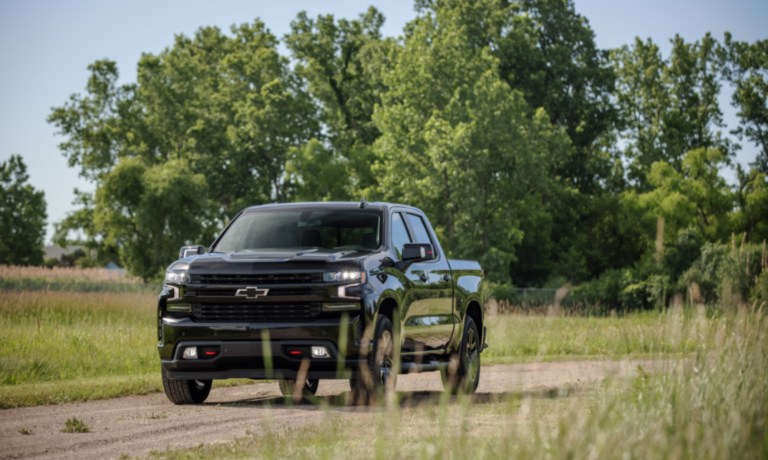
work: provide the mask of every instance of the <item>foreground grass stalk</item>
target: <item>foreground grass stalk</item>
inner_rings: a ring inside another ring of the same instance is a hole
[[[375,408],[346,415],[330,409],[323,424],[300,428],[275,427],[272,432],[240,438],[236,442],[211,444],[190,449],[153,452],[151,457],[167,459],[208,458],[279,458],[378,459],[421,458],[617,459],[693,458],[697,459],[768,458],[768,323],[760,312],[727,314],[713,320],[701,312],[674,310],[652,319],[660,329],[652,335],[645,329],[641,342],[653,344],[656,369],[638,369],[636,378],[608,381],[593,387],[565,387],[546,392],[476,395],[472,397],[438,397],[409,408],[406,394],[403,408]],[[680,349],[688,351],[680,360]]]

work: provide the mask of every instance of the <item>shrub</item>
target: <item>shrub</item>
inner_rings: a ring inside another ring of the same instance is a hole
[[[764,270],[762,266],[763,250],[761,246],[753,244],[747,244],[738,249],[733,246],[717,243],[706,243],[701,250],[701,255],[681,277],[677,284],[679,290],[685,290],[695,282],[698,286],[705,303],[712,303],[722,300],[728,303],[729,299],[733,299],[737,302],[746,301],[758,294],[752,292],[759,287],[759,279]]]

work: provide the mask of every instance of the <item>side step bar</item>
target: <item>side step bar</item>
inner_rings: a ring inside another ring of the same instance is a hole
[[[448,368],[452,364],[456,361],[452,359],[447,361],[439,361],[431,360],[428,362],[421,363],[411,362],[401,363],[401,373],[407,374],[412,373],[430,372]]]

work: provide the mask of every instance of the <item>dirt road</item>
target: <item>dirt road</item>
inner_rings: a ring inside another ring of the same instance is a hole
[[[227,441],[250,432],[258,433],[277,425],[298,426],[320,422],[324,416],[318,406],[304,403],[298,406],[285,406],[276,382],[252,385],[214,389],[206,404],[197,406],[173,406],[162,393],[82,403],[14,409],[0,411],[0,458],[119,458],[122,454],[139,455],[154,450],[186,447],[217,441]],[[640,361],[578,361],[558,363],[540,363],[484,366],[477,396],[562,387],[568,384],[580,385],[599,381],[609,376],[625,377],[633,375],[639,364],[649,370],[655,363]],[[442,390],[439,373],[404,375],[398,378],[397,390],[406,394],[405,405],[434,400]],[[340,395],[349,391],[348,381],[320,381],[318,396]],[[93,429],[91,433],[61,433],[65,421],[72,417],[78,417]],[[334,405],[331,409],[352,417],[372,409]],[[22,428],[31,431],[30,435],[20,434]]]

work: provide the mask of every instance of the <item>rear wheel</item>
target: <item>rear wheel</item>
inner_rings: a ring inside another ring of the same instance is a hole
[[[288,379],[286,380],[279,380],[279,386],[280,390],[284,397],[293,397],[296,392],[297,386],[297,381]],[[319,385],[319,379],[305,379],[301,389],[303,395],[315,395]]]
[[[178,405],[185,404],[199,404],[204,402],[209,395],[212,385],[212,380],[173,380],[168,378],[165,370],[162,370],[162,381],[167,398],[173,403]]]
[[[471,394],[475,392],[479,384],[481,359],[480,361],[480,338],[477,327],[474,321],[471,317],[467,316],[465,320],[464,334],[462,340],[457,358],[458,362],[456,366],[451,366],[447,369],[441,370],[441,376],[445,390],[454,394]]]
[[[350,379],[353,402],[360,404],[365,404],[374,400],[378,395],[388,391],[394,391],[396,386],[397,372],[394,365],[397,344],[395,343],[392,323],[386,316],[379,315],[374,333],[373,348],[368,356],[367,365],[367,370],[369,374],[360,379]]]

